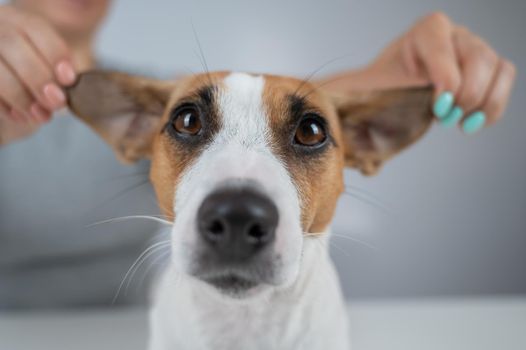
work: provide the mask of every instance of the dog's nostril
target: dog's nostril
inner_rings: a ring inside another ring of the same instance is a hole
[[[267,235],[267,231],[259,224],[256,223],[251,226],[248,230],[247,235],[249,239],[249,242],[253,243],[257,243],[264,242]]]
[[[211,222],[208,226],[206,230],[208,234],[209,238],[216,241],[221,239],[224,236],[225,232],[225,227],[223,223],[220,220],[216,219]]]
[[[209,232],[215,235],[219,235],[223,234],[225,229],[224,228],[223,224],[218,220],[214,220],[209,226],[208,231],[209,229]]]
[[[261,251],[266,247],[271,247],[270,243],[274,240],[279,217],[277,207],[271,199],[250,187],[234,187],[217,190],[206,197],[198,210],[197,217],[198,230],[205,242],[211,243],[210,247],[220,258],[240,260],[247,259]]]

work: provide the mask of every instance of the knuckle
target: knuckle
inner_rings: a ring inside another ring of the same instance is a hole
[[[470,29],[467,27],[463,25],[457,25],[455,28],[455,33],[456,33],[461,36],[468,36],[472,35]]]
[[[482,64],[486,66],[494,66],[498,61],[498,57],[495,51],[486,45],[485,44],[481,44],[477,46],[477,48],[473,50],[473,59],[477,60]]]
[[[21,110],[25,111],[29,110],[31,104],[31,100],[30,100],[25,92],[22,93],[18,94],[17,94],[14,101],[13,100],[14,105],[20,109]]]
[[[460,74],[455,73],[451,72],[447,72],[449,73],[444,77],[444,82],[450,91],[455,92],[460,88],[461,83],[461,79]]]
[[[461,106],[468,110],[475,108],[480,104],[482,99],[482,95],[477,87],[473,86],[469,86],[464,88],[459,99],[459,104],[460,102]]]
[[[502,104],[498,99],[494,97],[490,97],[486,103],[485,108],[484,106],[484,111],[489,118],[493,119],[498,118],[498,117],[501,113],[502,108]]]
[[[482,66],[486,67],[495,65],[497,61],[497,56],[493,54],[489,51],[482,47],[477,45],[477,46],[470,50],[462,60],[462,62],[466,64],[471,65],[478,67]]]
[[[52,81],[52,77],[51,76],[44,73],[40,74],[33,74],[27,79],[31,79],[28,83],[30,90],[32,91],[38,96],[46,84]]]
[[[5,117],[8,113],[9,112],[8,108],[5,103],[0,98],[0,118]]]
[[[505,73],[506,71],[508,75],[509,74],[512,79],[516,79],[515,78],[517,74],[517,69],[515,65],[510,61],[506,59],[504,59],[502,63],[502,68]]]
[[[31,103],[31,100],[24,89],[20,86],[15,86],[11,87],[9,96],[5,96],[5,102],[13,107],[17,108],[21,110],[28,110]]]
[[[433,26],[446,26],[450,24],[450,22],[449,18],[444,12],[440,11],[435,11],[426,16],[425,21],[429,24]]]
[[[61,40],[55,40],[54,50],[53,50],[55,60],[58,60],[62,58],[68,54],[68,49],[65,43]]]

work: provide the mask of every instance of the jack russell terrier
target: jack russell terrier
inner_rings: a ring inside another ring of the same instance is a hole
[[[174,82],[160,81],[113,72],[92,71],[84,73],[68,92],[69,108],[112,146],[121,161],[132,162],[144,157],[152,158],[150,176],[162,211],[173,223],[171,230],[172,260],[158,281],[151,313],[150,350],[190,349],[194,350],[277,349],[348,350],[350,346],[346,308],[337,276],[325,243],[338,198],[343,189],[343,170],[345,166],[355,167],[367,175],[374,174],[385,161],[421,137],[432,123],[431,104],[432,88],[399,89],[335,96],[308,82],[281,76],[218,72],[197,75]]]

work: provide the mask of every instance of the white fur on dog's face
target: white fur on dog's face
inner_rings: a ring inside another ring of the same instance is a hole
[[[276,238],[272,248],[273,275],[268,284],[278,286],[286,285],[294,281],[299,269],[303,237],[301,223],[301,214],[299,197],[290,175],[285,166],[272,151],[268,118],[262,101],[265,81],[264,77],[238,73],[232,73],[226,77],[217,91],[216,103],[219,111],[220,128],[204,151],[185,170],[175,190],[174,210],[176,214],[172,233],[174,266],[177,271],[191,274],[199,260],[199,252],[203,243],[199,238],[196,218],[198,209],[205,197],[229,180],[245,180],[255,183],[277,206],[279,214],[279,221],[276,231]]]
[[[209,259],[207,268],[202,255],[203,245],[198,236],[197,215],[205,197],[231,181],[256,187],[259,194],[271,201],[279,216],[277,228],[271,244],[267,244],[263,261],[258,257],[256,270],[242,263],[242,271],[225,271],[244,279],[256,276],[255,281],[268,286],[284,286],[296,280],[301,261],[304,232],[323,233],[332,218],[338,198],[343,190],[342,170],[345,164],[358,168],[365,174],[374,174],[383,163],[414,142],[426,132],[433,120],[429,109],[432,99],[432,88],[403,89],[335,95],[322,92],[318,86],[294,78],[269,75],[258,76],[238,73],[216,72],[192,76],[177,82],[152,80],[113,72],[94,71],[82,74],[76,84],[68,89],[68,104],[75,113],[101,135],[114,149],[121,160],[131,162],[144,157],[152,159],[150,175],[161,209],[167,217],[174,220],[173,234],[173,270],[188,275],[199,277],[203,271],[217,270],[213,259]],[[176,127],[178,114],[190,104],[201,122],[197,133],[184,136]],[[304,126],[311,127],[313,123],[324,139],[304,139]]]

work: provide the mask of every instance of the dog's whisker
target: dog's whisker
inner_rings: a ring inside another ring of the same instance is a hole
[[[343,238],[363,245],[371,249],[375,250],[379,249],[377,247],[365,241],[352,236],[340,234],[332,232],[328,235],[331,237]],[[319,238],[323,237],[324,234],[328,234],[325,232],[304,232],[303,235],[310,238],[310,237],[315,238]]]
[[[166,207],[160,202],[157,202],[159,208],[163,211],[167,213],[168,213],[172,210],[170,210]],[[166,218],[170,219],[171,218],[165,215]]]
[[[328,248],[326,243],[324,242],[328,242],[329,246],[329,247],[333,247],[338,250],[342,252],[348,256],[349,258],[350,256],[350,254],[342,248],[341,248],[330,241],[331,240],[325,241],[324,241],[320,239],[316,239],[316,241],[320,242],[325,248]]]
[[[192,312],[209,316],[210,331],[198,335],[187,331],[184,316],[177,313],[163,318],[163,322],[182,330],[180,336],[159,332],[157,322],[152,322],[153,344],[190,344],[198,342],[217,344],[218,340],[229,349],[245,343],[252,344],[255,332],[225,337],[223,313],[233,313],[255,322],[254,331],[274,320],[276,324],[290,321],[290,315],[306,315],[300,321],[305,327],[291,330],[291,336],[284,340],[282,329],[270,327],[260,342],[287,349],[295,347],[298,338],[307,335],[305,343],[317,342],[320,334],[304,330],[319,328],[319,320],[326,320],[342,326],[331,332],[330,343],[343,348],[348,344],[344,303],[331,257],[338,250],[350,257],[356,248],[336,237],[376,249],[362,238],[374,241],[371,237],[334,234],[327,232],[303,232],[302,218],[323,217],[324,221],[330,221],[339,196],[345,153],[350,149],[357,158],[355,163],[365,173],[385,154],[394,154],[418,139],[429,124],[429,102],[432,98],[432,89],[385,90],[370,94],[356,95],[342,89],[348,95],[336,100],[336,91],[315,94],[306,101],[301,101],[325,84],[334,81],[333,76],[318,82],[316,74],[343,57],[330,60],[311,72],[304,80],[265,74],[256,75],[239,72],[211,73],[196,29],[192,22],[195,52],[205,72],[176,84],[118,73],[88,72],[68,92],[68,100],[79,116],[113,146],[119,158],[132,161],[146,156],[157,160],[150,165],[157,181],[150,182],[147,178],[132,178],[114,191],[121,191],[104,203],[108,206],[140,194],[141,200],[148,200],[157,193],[158,206],[145,213],[163,210],[163,215],[129,215],[100,221],[89,226],[144,219],[155,223],[136,259],[127,262],[110,295],[115,303],[150,281],[152,269],[173,253],[159,286],[160,296],[152,309],[154,320],[159,318],[159,313],[182,305]],[[345,194],[382,210],[389,211],[376,197],[348,186]],[[338,131],[344,144],[328,153],[311,151],[330,141],[330,130]],[[174,119],[136,123],[163,106],[168,113],[175,106]],[[367,141],[376,127],[391,131],[373,135],[376,148],[372,149],[368,142],[355,142],[354,133],[364,134]],[[236,304],[210,301],[209,293],[215,293],[227,302],[231,298],[247,300]],[[260,310],[257,299],[252,307],[252,296],[261,295],[267,308]],[[318,172],[315,163],[321,161],[333,171]],[[277,113],[298,123],[290,124],[272,117]],[[330,110],[333,117],[325,119],[316,112]],[[290,144],[292,139],[298,141],[293,147],[273,147],[278,144]],[[398,115],[401,126],[395,130],[391,127]],[[200,149],[187,153],[190,142]],[[168,236],[156,237],[156,232],[170,231]],[[122,228],[141,229],[136,225],[122,224]],[[92,104],[94,100],[106,99],[108,103]],[[236,329],[236,318],[226,327]],[[282,295],[282,289],[290,290],[291,295]],[[173,288],[176,281],[186,288]],[[169,153],[164,146],[174,143]],[[303,300],[293,304],[289,300]]]
[[[173,225],[173,223],[167,220],[161,219],[163,218],[147,215],[133,215],[129,216],[125,216],[108,219],[93,223],[86,226],[85,227],[85,228],[89,228],[98,225],[111,223],[120,222],[133,219],[142,219],[154,221],[161,224],[169,226]]]
[[[318,249],[322,250],[326,250],[327,248],[326,244],[321,240],[317,239],[319,240],[315,240],[315,242],[317,242]],[[321,275],[323,275],[323,279],[325,283],[330,284],[330,280],[329,276],[325,273]]]
[[[347,195],[352,198],[356,199],[361,202],[369,205],[387,214],[393,214],[394,210],[381,203],[379,203],[363,195],[346,191],[344,191],[343,194]]]
[[[162,260],[168,258],[171,254],[171,250],[168,250],[168,251],[160,253],[157,257],[153,258],[153,259],[140,278],[136,288],[138,288],[143,285],[145,281],[147,276],[154,266],[159,265],[165,266],[169,263],[169,259],[163,263],[159,262]]]
[[[338,238],[341,238],[349,240],[363,245],[371,249],[375,250],[379,249],[377,247],[365,241],[351,236],[340,234],[335,233],[331,233],[331,236]]]
[[[144,256],[150,251],[155,248],[160,247],[162,248],[163,246],[170,245],[171,240],[167,240],[159,242],[158,242],[150,246],[143,251],[130,267],[127,271],[122,280],[112,301],[112,306],[116,302],[120,293],[125,282],[132,270],[142,258]]]
[[[146,179],[141,181],[131,186],[129,186],[118,192],[114,195],[100,204],[99,206],[103,206],[112,201],[116,199],[133,190],[148,184],[150,184],[150,182],[148,178]]]
[[[328,240],[329,246],[332,247],[333,247],[338,250],[344,253],[347,257],[351,257],[351,254],[349,252],[335,244],[330,240]]]
[[[190,75],[190,76],[194,77],[198,77],[198,74],[192,70],[189,66],[184,65],[182,66]]]
[[[330,84],[343,79],[347,78],[343,73],[342,75],[338,75],[328,80],[326,80],[322,83],[318,84],[315,84],[313,88],[308,91],[302,97],[302,98],[306,98],[307,97],[311,94],[315,92],[319,89]]]
[[[327,234],[327,232],[303,232],[303,235],[306,236],[315,236],[320,237]]]
[[[386,201],[374,194],[362,188],[355,186],[351,185],[347,185],[345,186],[346,190],[360,194],[378,203],[387,207],[391,208],[392,206],[387,204]]]
[[[190,74],[193,78],[197,80],[200,84],[204,85],[208,85],[206,81],[201,77],[201,74],[195,72],[190,68],[188,66],[184,66],[184,67]],[[200,59],[198,55],[197,51],[193,50],[194,54]],[[208,82],[208,83],[211,82],[210,76],[207,76]]]
[[[124,178],[129,178],[141,176],[148,176],[149,174],[149,172],[135,172],[137,173],[133,173],[118,175],[114,176],[101,180],[101,182],[108,182],[118,180],[120,180]]]
[[[142,257],[137,263],[134,269],[132,270],[125,287],[124,294],[126,297],[128,294],[128,290],[135,275],[140,268],[142,264],[143,264],[152,256],[158,252],[166,248],[170,251],[170,244],[165,244],[167,245],[162,245],[157,247]]]
[[[296,95],[301,89],[304,86],[318,73],[329,65],[338,61],[345,58],[350,56],[349,54],[337,57],[325,62],[314,70],[303,79],[302,79],[300,83],[296,89],[293,95]],[[303,95],[302,98],[304,98],[308,96],[309,95]]]
[[[192,20],[191,24],[194,37],[198,46],[201,58],[201,64],[202,64],[208,78],[210,85],[213,85],[212,77],[211,76],[207,62],[205,57],[204,52],[195,27],[193,22]]]

